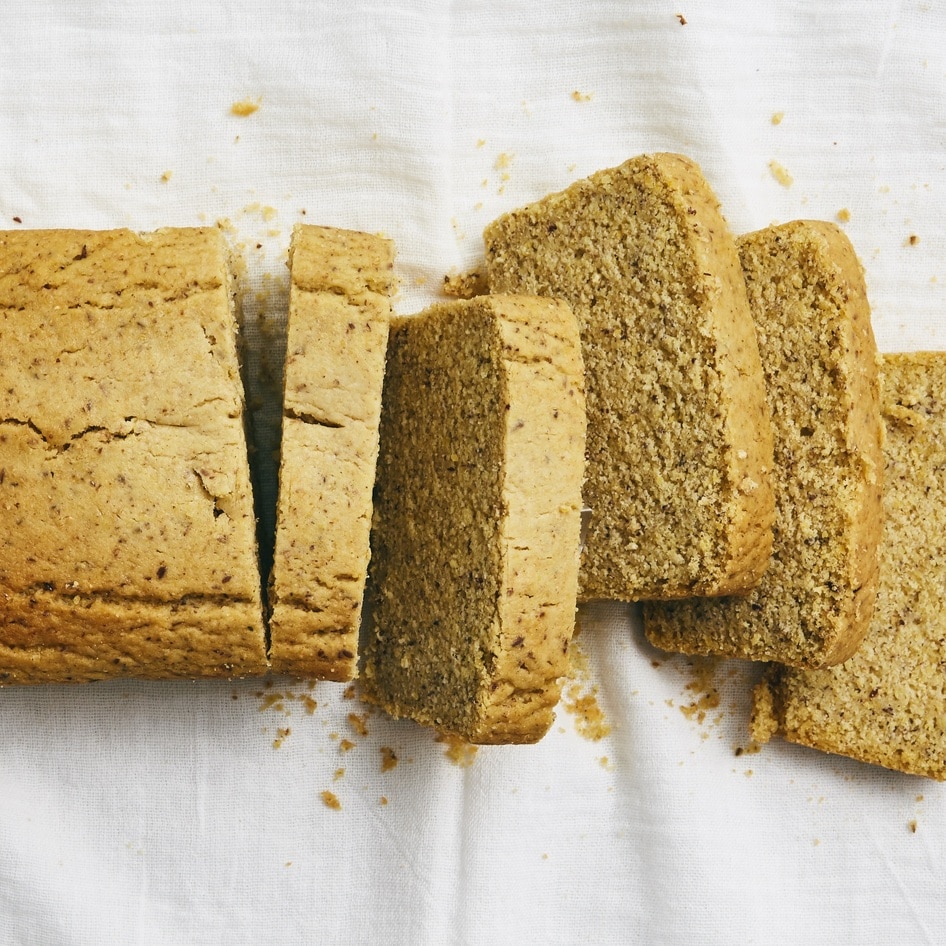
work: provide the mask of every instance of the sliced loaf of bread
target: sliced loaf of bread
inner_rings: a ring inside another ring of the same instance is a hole
[[[384,367],[394,284],[392,243],[384,238],[360,232],[302,225],[295,228],[290,249],[291,269],[275,549],[269,589],[272,670],[317,679],[350,680],[356,675],[358,638],[369,553],[369,539]]]
[[[872,614],[877,584],[878,543],[881,531],[882,438],[876,352],[862,270],[848,239],[830,223],[798,221],[749,234],[740,240],[740,252],[758,334],[775,432],[776,523],[772,562],[758,587],[747,596],[645,605],[645,630],[652,643],[666,650],[774,661],[801,667],[820,667],[840,662],[852,654],[862,640]]]
[[[474,743],[535,742],[551,725],[575,620],[585,422],[582,367],[577,322],[568,306],[558,301],[500,295],[438,305],[421,314],[393,321],[386,370],[372,542],[370,595],[361,667],[364,696],[394,715],[408,717]]]
[[[495,220],[485,231],[486,275],[490,292],[519,292],[565,299],[579,317],[586,374],[588,425],[585,501],[592,511],[581,566],[580,597],[632,600],[741,593],[756,585],[769,560],[774,510],[770,481],[772,438],[757,345],[736,248],[709,185],[693,161],[676,154],[654,154],[633,159]]]
[[[793,742],[907,772],[946,781],[946,352],[885,355],[882,371],[882,399],[886,427],[885,530],[881,546],[880,583],[875,614],[864,643],[852,657],[839,666],[818,670],[774,668],[756,691],[752,725],[753,737],[762,743],[777,732]]]

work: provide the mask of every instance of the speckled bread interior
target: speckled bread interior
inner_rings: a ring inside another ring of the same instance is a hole
[[[758,349],[735,244],[708,183],[692,160],[673,154],[642,155],[497,219],[484,232],[489,291],[526,293],[566,299],[579,318],[586,375],[588,427],[585,499],[592,511],[581,564],[580,597],[632,600],[740,593],[756,586],[770,558],[774,505],[771,487],[772,439]]]
[[[840,662],[854,652],[866,632],[876,596],[883,465],[876,351],[862,269],[846,236],[832,223],[797,221],[747,235],[740,240],[740,251],[759,339],[775,433],[776,522],[773,560],[757,588],[744,597],[645,605],[645,630],[652,644],[667,650],[741,657],[815,668]]]
[[[885,528],[881,549],[880,582],[875,613],[864,643],[851,658],[836,667],[807,671],[774,667],[756,692],[752,724],[754,738],[761,742],[777,733],[794,742],[914,774],[946,780],[946,529],[946,352],[884,355],[882,370],[882,403],[886,429]]]
[[[582,367],[577,322],[563,302],[511,296],[495,296],[438,305],[419,315],[393,321],[385,381],[371,563],[371,607],[361,662],[364,696],[396,716],[406,716],[476,743],[535,742],[552,722],[575,620],[585,420]]]

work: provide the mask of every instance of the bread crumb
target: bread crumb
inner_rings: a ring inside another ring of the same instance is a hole
[[[382,746],[380,750],[382,756],[381,769],[382,773],[389,771],[397,767],[398,763],[397,757],[393,750],[387,746]]]
[[[301,700],[307,714],[308,715],[313,715],[318,704],[316,700],[307,695],[302,695]]]
[[[908,827],[911,833],[916,833],[918,824],[916,819],[913,819],[908,822]]]
[[[385,796],[381,796],[380,801],[380,805],[385,807],[388,803],[388,798]]]
[[[346,770],[344,767],[340,767],[335,770],[333,777],[333,781],[337,781],[344,777]]]
[[[250,99],[246,99],[235,102],[231,105],[230,111],[232,115],[239,117],[246,117],[254,113],[259,110],[261,103],[261,98],[254,101]]]
[[[363,737],[369,734],[367,723],[367,714],[359,715],[355,713],[348,713],[348,721],[355,733]]]
[[[355,748],[356,744],[350,740],[344,738],[339,744],[339,750],[342,752],[347,752],[354,748]]]
[[[771,124],[774,126],[778,126],[782,121],[784,117],[784,112],[779,111],[772,114],[771,119]]]
[[[445,295],[456,298],[468,299],[485,294],[488,290],[485,274],[482,270],[475,269],[465,273],[452,272],[444,276],[443,290]]]
[[[573,716],[576,733],[592,741],[598,741],[610,734],[611,728],[598,702],[598,686],[591,683],[591,675],[587,657],[578,643],[579,628],[577,626],[570,645],[569,652],[570,664],[569,679],[563,689],[562,698],[562,707]]]
[[[435,736],[435,741],[446,745],[445,756],[458,767],[465,768],[473,764],[477,751],[477,746],[468,743],[455,734],[443,733]]]
[[[774,159],[769,162],[769,168],[773,176],[778,183],[787,188],[793,184],[793,178],[786,168]]]
[[[687,21],[685,17],[682,13],[675,14],[678,21],[681,26],[687,25]]]
[[[274,709],[280,712],[285,712],[285,703],[284,705],[285,694],[278,692],[262,696],[261,702],[259,708],[259,712],[264,712],[270,709]]]
[[[273,742],[273,748],[277,749],[281,748],[283,741],[290,735],[291,731],[289,727],[277,729],[277,737]]]
[[[320,794],[321,799],[326,807],[336,811],[341,810],[342,806],[340,801],[336,795],[332,792],[324,789]]]
[[[357,695],[357,687],[355,683],[351,683],[353,684],[348,685],[343,692],[343,699],[354,699]]]
[[[734,756],[739,757],[745,754],[758,754],[761,750],[761,744],[753,740],[745,747],[736,747],[734,751]]]
[[[846,208],[842,208],[837,212],[836,217],[837,220],[842,223],[846,223],[850,221],[851,217],[850,211]]]
[[[482,148],[487,144],[486,139],[480,139],[477,140],[476,147],[478,148]]]
[[[919,237],[915,234],[911,234],[905,242],[905,245],[912,246],[916,246],[919,242]]]
[[[574,101],[579,102],[587,102],[592,100],[592,93],[584,93],[580,91],[576,90],[571,93],[571,97]]]
[[[510,167],[514,159],[515,155],[511,153],[504,152],[499,154],[495,161],[494,166],[495,169],[500,170]]]
[[[165,170],[160,177],[161,182],[167,183],[171,180],[172,176],[172,170]]]

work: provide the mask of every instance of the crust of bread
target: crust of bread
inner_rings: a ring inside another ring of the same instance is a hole
[[[384,367],[394,285],[392,242],[361,232],[297,225],[293,235],[290,260],[291,272],[275,551],[269,585],[270,599],[271,660],[274,671],[317,679],[350,680],[356,674],[358,637],[369,554],[369,539]]]
[[[243,421],[243,397],[226,245],[216,229],[171,229],[140,235],[125,231],[17,231],[0,235],[0,506],[5,512],[0,544],[0,683],[81,681],[116,676],[167,677],[234,676],[264,673],[266,664],[254,516]]]

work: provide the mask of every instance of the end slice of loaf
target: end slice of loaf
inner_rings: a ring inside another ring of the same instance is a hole
[[[369,555],[369,540],[384,366],[391,311],[394,248],[391,241],[365,233],[310,226],[295,227],[290,254],[291,271],[275,550],[270,582],[271,661],[274,671],[319,679],[350,680],[356,675],[359,628]]]
[[[852,657],[839,666],[810,672],[778,667],[756,691],[752,725],[754,737],[762,743],[777,732],[793,742],[911,773],[946,781],[946,352],[885,355],[882,371],[883,410],[886,427],[885,530],[881,548],[880,583],[875,614],[864,643]]]
[[[370,611],[362,663],[364,696],[396,716],[405,716],[476,743],[535,742],[551,725],[575,620],[585,422],[582,367],[577,322],[565,303],[507,295],[438,305],[417,316],[395,319],[392,329],[385,384],[372,545]]]
[[[809,668],[842,662],[857,648],[870,622],[877,586],[878,545],[882,524],[881,491],[883,463],[876,352],[862,270],[848,239],[830,223],[798,221],[746,235],[739,246],[759,339],[775,431],[776,519],[773,560],[757,589],[745,597],[645,605],[646,636],[659,648],[690,653],[727,655]]]
[[[772,439],[757,345],[736,248],[711,189],[693,161],[672,153],[640,156],[498,219],[485,230],[487,281],[492,292],[518,292],[562,298],[570,304],[580,320],[588,404],[588,436],[585,499],[592,511],[581,565],[581,598],[658,599],[741,593],[756,585],[769,560],[774,509],[770,480]]]
[[[161,678],[247,675],[265,672],[266,660],[254,515],[243,421],[243,397],[227,249],[216,229],[167,229],[143,236],[126,231],[19,231],[0,234],[0,506],[4,511],[0,544],[0,683],[66,682],[125,676]]]

